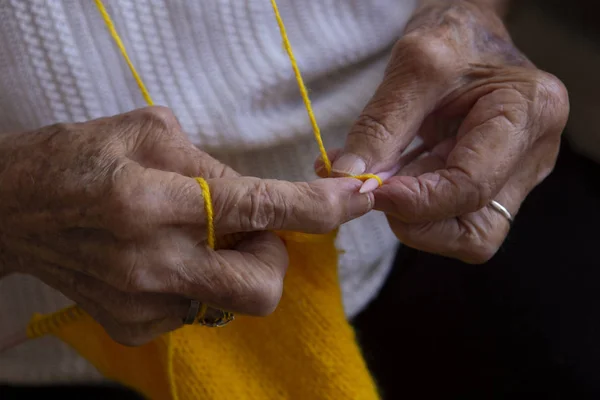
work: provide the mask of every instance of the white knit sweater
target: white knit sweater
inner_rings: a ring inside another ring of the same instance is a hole
[[[268,0],[106,0],[106,4],[131,55],[156,103],[171,107],[193,142],[243,174],[303,181],[315,179],[312,167],[317,151],[310,128]],[[0,133],[28,130],[56,122],[81,121],[124,112],[144,105],[137,88],[105,28],[92,0],[1,0],[0,6]],[[399,36],[414,7],[413,0],[280,0],[281,11],[311,95],[327,148],[341,146],[349,126],[373,93],[382,76],[389,48]],[[381,214],[374,212],[342,227],[338,245],[344,252],[340,261],[340,273],[347,315],[352,316],[361,310],[378,291],[391,265],[397,243]],[[52,338],[42,338],[0,355],[0,382],[34,382],[85,381],[100,379],[96,371],[64,345]],[[24,327],[33,312],[54,312],[69,303],[63,296],[30,277],[12,276],[0,281],[0,336]]]

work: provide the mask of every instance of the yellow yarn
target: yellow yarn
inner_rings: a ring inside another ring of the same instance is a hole
[[[28,337],[33,338],[53,334],[73,347],[107,377],[137,390],[151,399],[352,399],[369,400],[378,398],[377,391],[358,348],[353,331],[345,318],[337,274],[337,251],[334,244],[336,233],[311,235],[294,232],[286,232],[278,234],[285,241],[290,261],[289,271],[284,284],[284,292],[278,309],[268,318],[240,317],[233,323],[222,329],[206,328],[199,325],[186,326],[143,346],[134,348],[122,346],[113,341],[99,324],[76,305],[47,316],[34,315],[27,329]],[[288,53],[328,174],[331,168],[314,114],[275,0],[270,0]],[[108,13],[100,0],[95,0],[98,9],[148,104],[153,104],[151,97],[132,63]],[[208,183],[202,178],[195,178],[202,190],[207,221],[208,245],[214,249],[215,239],[212,203]],[[378,175],[366,174],[355,177],[363,181],[372,178],[383,184]]]
[[[317,123],[309,96],[301,74],[286,31],[284,23],[279,11],[276,0],[270,0],[279,28],[283,43],[283,46],[287,53],[291,63],[294,73],[309,119],[311,123],[315,139],[328,176],[332,174],[332,165],[323,142],[320,129]],[[375,179],[380,186],[384,185],[382,179],[378,176],[374,174],[353,175],[354,178],[364,181],[371,179]]]
[[[197,177],[196,180],[200,186],[203,194],[205,212],[207,220],[207,241],[208,245],[211,249],[215,249],[215,245],[216,237],[215,239],[214,220],[214,215],[211,196],[210,189],[208,183],[203,178]]]
[[[282,235],[289,254],[290,264],[280,305],[271,316],[264,318],[238,316],[234,322],[223,328],[207,328],[196,325],[187,326],[140,347],[126,347],[115,343],[89,315],[85,314],[61,325],[53,334],[68,344],[89,361],[106,377],[137,390],[150,399],[178,399],[171,393],[174,386],[179,400],[281,400],[285,399],[304,400],[378,400],[376,389],[357,346],[354,333],[346,319],[342,305],[337,273],[337,251],[334,245],[335,234],[311,235],[292,233]],[[169,347],[172,352],[171,365],[169,361]],[[168,372],[169,364],[173,373]]]
[[[283,42],[283,46],[287,53],[291,63],[299,89],[307,111],[312,127],[314,135],[320,151],[321,157],[324,163],[328,176],[331,172],[331,164],[321,136],[320,129],[317,123],[312,107],[310,99],[295,57],[281,16],[277,5],[276,0],[270,0],[279,28]]]
[[[95,0],[96,6],[100,13],[111,36],[114,40],[128,66],[141,92],[144,99],[149,106],[154,104],[152,99],[140,76],[135,68],[115,27],[110,16],[101,0]]]

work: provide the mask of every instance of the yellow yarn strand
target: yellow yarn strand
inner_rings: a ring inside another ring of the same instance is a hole
[[[77,306],[70,306],[58,312],[44,316],[36,314],[34,317],[34,322],[29,324],[26,331],[27,337],[31,339],[38,338],[46,335],[58,330],[63,326],[79,319],[85,315],[85,312]]]
[[[119,49],[129,68],[137,84],[144,99],[149,106],[153,105],[154,103],[144,83],[132,62],[110,16],[101,0],[95,0],[95,3],[100,13],[111,36]],[[204,206],[207,218],[207,239],[208,245],[211,249],[215,249],[215,241],[214,218],[210,189],[207,182],[202,178],[194,178],[200,186],[203,194]],[[172,343],[174,339],[173,335],[169,334],[167,353],[167,371],[170,388],[171,396],[173,400],[178,400],[179,396],[177,391],[177,387],[174,381],[174,347]],[[206,307],[203,303],[204,311],[202,315],[206,312]]]
[[[121,53],[131,72],[146,103],[150,106],[155,105],[140,75],[133,64],[108,12],[101,0],[95,0],[96,6],[101,15],[110,34]],[[171,332],[168,336],[167,347],[167,373],[169,384],[169,388],[172,400],[179,400],[179,396],[174,379],[174,336]],[[211,213],[208,219],[208,243],[211,248],[214,248],[214,228],[212,225],[212,207],[208,185],[201,185],[205,202],[205,209],[210,209]]]
[[[198,177],[195,179],[201,188],[204,200],[204,204],[205,212],[207,220],[207,237],[208,245],[211,249],[215,249],[215,241],[214,218],[214,212],[212,204],[211,194],[209,186],[205,179]]]
[[[137,84],[144,99],[148,105],[155,105],[146,87],[134,66],[118,33],[110,16],[101,0],[95,0],[96,6],[100,13],[111,36],[115,42],[128,66]]]
[[[308,93],[289,40],[286,29],[277,4],[275,0],[270,0],[279,28],[284,47],[290,60],[299,89],[312,127],[315,139],[319,148],[320,153],[328,175],[331,175],[331,163],[330,161],[322,139],[320,129],[317,123]]]
[[[383,185],[383,181],[378,175],[374,174],[363,174],[361,175],[357,175],[352,177],[358,179],[364,182],[365,181],[369,179],[373,179],[377,181],[378,182],[378,186],[380,187]]]
[[[285,26],[278,7],[276,0],[270,0],[279,28],[284,48],[288,55],[306,110],[311,123],[315,139],[319,148],[320,154],[328,176],[331,175],[332,168],[330,160],[323,142],[321,132],[317,122],[307,90],[296,60]],[[383,185],[382,179],[378,176],[374,174],[362,174],[353,177],[362,181],[373,179],[377,181],[379,186]]]

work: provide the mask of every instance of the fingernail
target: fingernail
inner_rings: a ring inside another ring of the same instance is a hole
[[[332,171],[337,174],[350,176],[359,175],[363,174],[366,170],[366,163],[359,157],[353,154],[345,154],[337,159],[334,163],[332,167]]]
[[[366,193],[370,193],[372,192],[379,187],[379,183],[376,179],[370,178],[364,182],[359,191],[359,192],[364,194]]]
[[[352,195],[349,202],[349,214],[352,219],[363,215],[370,211],[373,207],[373,195],[369,193],[363,194],[355,193],[357,194]]]

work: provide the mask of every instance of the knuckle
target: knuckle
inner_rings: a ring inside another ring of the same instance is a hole
[[[315,212],[311,214],[317,217],[316,223],[315,225],[319,228],[317,233],[325,233],[330,232],[346,221],[342,212],[343,208],[339,205],[339,198],[335,193],[328,191],[320,191],[316,193],[318,197],[314,203],[315,205]]]
[[[142,109],[140,115],[144,122],[154,129],[158,129],[164,132],[171,132],[179,130],[180,126],[179,122],[172,110],[170,108],[162,106],[153,106]]]
[[[152,327],[155,322],[145,323],[137,323],[132,321],[133,314],[127,318],[123,318],[123,315],[118,315],[119,320],[115,316],[117,315],[113,312],[120,307],[114,307],[110,310],[103,310],[99,312],[92,313],[94,319],[100,323],[108,335],[116,342],[125,346],[132,347],[137,347],[145,344],[154,339],[156,335],[153,331]]]
[[[278,200],[275,191],[270,188],[268,183],[258,178],[250,190],[250,199],[249,204],[251,209],[247,216],[241,215],[239,216],[245,220],[241,221],[241,227],[247,227],[253,231],[262,231],[272,226],[276,229],[282,226],[285,219],[288,213],[288,208],[285,201]]]
[[[553,129],[558,131],[558,133],[562,132],[567,121],[569,112],[569,97],[567,88],[562,81],[555,76],[546,72],[538,71],[534,80],[533,95],[534,100],[541,108],[544,118],[549,118]]]
[[[463,226],[466,231],[458,243],[457,250],[458,256],[457,258],[464,262],[477,265],[486,263],[493,258],[500,248],[506,236],[506,232],[496,229],[492,230],[486,229],[476,224],[466,224]]]
[[[153,339],[145,335],[131,333],[126,330],[118,330],[108,331],[107,332],[112,339],[118,343],[124,346],[129,347],[139,347],[151,341]]]
[[[498,118],[491,118],[490,121],[496,124],[496,129],[507,129],[506,124],[514,130],[525,130],[532,121],[529,103],[517,89],[511,88],[497,90],[495,94],[511,100],[510,102],[498,101],[492,98],[490,104],[486,104],[487,108],[492,111],[492,115]]]
[[[273,279],[264,280],[260,285],[258,285],[249,293],[252,304],[252,313],[258,316],[267,316],[273,313],[276,309],[281,299],[283,288],[283,279],[274,276]]]
[[[393,51],[393,60],[397,60],[400,64],[392,63],[389,65],[402,65],[410,69],[413,74],[419,77],[436,80],[441,80],[448,77],[453,68],[450,68],[452,62],[455,58],[451,49],[445,41],[441,38],[424,35],[420,32],[416,31],[406,35],[395,44]]]
[[[500,248],[500,244],[496,245],[489,242],[478,242],[480,243],[471,242],[467,249],[464,253],[460,258],[465,263],[477,265],[484,264],[493,258]]]

